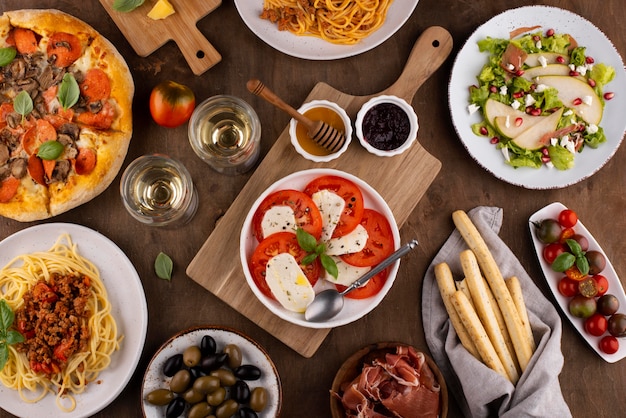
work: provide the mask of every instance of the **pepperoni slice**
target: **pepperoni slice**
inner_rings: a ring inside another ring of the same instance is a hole
[[[87,148],[78,148],[78,154],[75,161],[75,170],[77,174],[82,175],[88,174],[92,172],[96,165],[97,160],[97,156],[94,150]]]
[[[47,48],[47,54],[51,57],[55,56],[54,65],[62,68],[70,66],[74,62],[82,55],[82,47],[79,38],[75,35],[63,32],[58,32],[50,36]]]
[[[86,98],[88,102],[93,102],[101,100],[105,100],[109,98],[111,91],[111,86],[109,78],[105,72],[98,68],[92,68],[87,71],[84,79],[80,84],[80,90],[82,95]]]
[[[3,180],[0,184],[0,203],[5,203],[9,201],[14,197],[17,192],[18,187],[20,184],[20,180],[12,176],[11,176]]]
[[[36,52],[38,43],[35,34],[32,30],[23,28],[13,28],[13,38],[17,51],[22,54],[31,54]]]

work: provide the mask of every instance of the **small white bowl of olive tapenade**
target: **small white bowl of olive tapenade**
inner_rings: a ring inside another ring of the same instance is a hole
[[[416,139],[419,125],[417,116],[412,106],[400,97],[389,95],[381,95],[373,98],[366,102],[358,112],[355,124],[357,136],[362,146],[369,152],[378,156],[389,157],[401,154],[411,147]]]

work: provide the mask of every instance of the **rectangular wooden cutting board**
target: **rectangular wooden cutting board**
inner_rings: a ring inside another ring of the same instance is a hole
[[[144,57],[149,55],[169,41],[175,41],[194,74],[199,75],[221,61],[221,55],[198,29],[196,23],[201,19],[221,5],[222,0],[185,0],[172,2],[175,13],[162,20],[153,20],[147,16],[155,2],[146,1],[134,11],[124,13],[116,11],[112,7],[114,0],[100,0],[100,2],[138,55]]]
[[[339,158],[328,163],[314,163],[303,158],[292,148],[287,126],[242,190],[189,265],[186,271],[188,276],[242,314],[306,358],[314,354],[331,330],[300,327],[283,320],[272,313],[259,301],[247,285],[239,258],[239,240],[233,238],[239,236],[244,220],[253,203],[263,191],[276,181],[293,172],[313,168],[332,168],[347,172],[358,177],[377,190],[391,208],[400,229],[441,169],[441,163],[424,149],[418,141],[406,152],[398,156],[387,158],[377,157],[367,152],[355,137],[346,152]],[[452,47],[452,42],[447,31],[441,28],[430,28],[420,36],[398,81],[380,94],[394,94],[404,98],[410,103],[419,86],[438,68],[448,55]],[[341,92],[324,83],[317,83],[305,101],[323,99],[335,102],[344,108],[353,121],[362,104],[374,96],[352,96]]]

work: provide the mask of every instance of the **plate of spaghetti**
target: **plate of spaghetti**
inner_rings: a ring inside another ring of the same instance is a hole
[[[303,1],[299,0],[235,0],[235,5],[244,23],[262,40],[274,48],[288,55],[300,58],[315,60],[330,60],[354,56],[375,48],[397,32],[409,18],[418,4],[418,0],[406,0],[402,2],[391,0],[364,0],[360,1],[314,0]]]
[[[50,223],[27,228],[12,235],[0,242],[0,300],[14,312],[12,328],[23,336],[23,341],[8,346],[8,358],[0,373],[0,407],[14,415],[45,417],[88,417],[100,411],[112,402],[126,386],[135,370],[144,346],[147,329],[147,304],[139,276],[129,259],[112,241],[99,233],[83,226],[65,223]]]

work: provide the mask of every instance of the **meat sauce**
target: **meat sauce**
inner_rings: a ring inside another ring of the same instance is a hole
[[[404,144],[407,140],[411,129],[409,118],[403,109],[392,103],[380,103],[368,110],[364,117],[362,127],[364,139],[372,146],[380,150],[393,150],[398,148]]]
[[[24,337],[25,341],[17,346],[18,350],[26,353],[31,369],[36,372],[48,375],[61,372],[71,355],[77,352],[84,351],[89,337],[88,319],[91,314],[87,308],[87,304],[90,293],[90,281],[88,277],[78,274],[62,274],[52,273],[48,282],[41,280],[29,291],[23,297],[24,304],[16,313],[16,322],[18,330]]]

